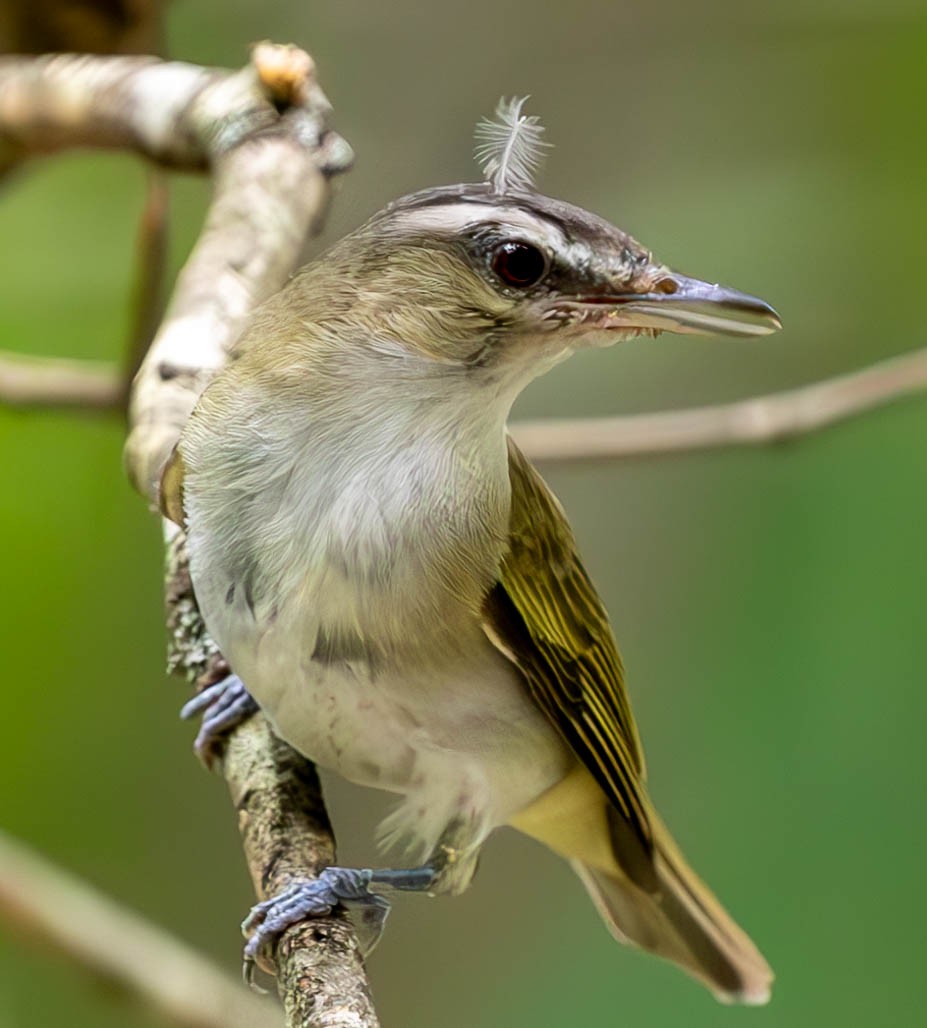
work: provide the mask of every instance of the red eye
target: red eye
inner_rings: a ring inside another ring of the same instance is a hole
[[[492,270],[506,285],[517,288],[527,288],[537,283],[547,271],[547,260],[542,252],[530,244],[522,242],[506,242],[499,246],[493,254]]]

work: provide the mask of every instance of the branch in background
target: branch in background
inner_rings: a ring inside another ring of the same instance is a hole
[[[133,291],[129,340],[121,393],[119,406],[126,407],[129,401],[132,383],[156,334],[164,313],[166,276],[168,255],[169,195],[167,178],[162,171],[153,168],[149,174],[145,203],[138,224],[135,261],[136,275]]]
[[[236,73],[146,57],[98,57],[85,54],[51,54],[38,57],[7,56],[0,59],[0,155],[13,153],[20,157],[51,153],[61,149],[88,146],[136,152],[161,165],[182,170],[206,170],[214,151],[260,128],[272,126],[277,120],[271,103],[255,95],[256,77],[252,66]],[[226,139],[216,119],[227,113],[231,121]]]
[[[616,417],[514,423],[511,431],[525,453],[534,460],[565,463],[662,455],[733,446],[767,444],[805,435],[917,393],[927,391],[927,348],[876,363],[859,371],[787,391],[716,406]],[[26,365],[0,354],[0,402],[40,406],[97,406],[104,409],[118,405],[117,375],[106,367],[91,370],[77,361],[36,360],[32,373]],[[79,373],[73,393],[67,394],[68,376]],[[8,366],[14,367],[16,377],[10,377]]]
[[[0,0],[0,54],[90,53],[95,54],[135,54],[161,53],[163,49],[163,11],[166,0],[36,0]],[[24,155],[0,149],[0,180],[15,169]]]
[[[28,356],[0,350],[0,404],[17,407],[62,409],[73,408],[104,411],[121,409],[126,406],[132,381],[157,330],[163,311],[163,291],[166,262],[168,197],[166,181],[161,173],[153,172],[150,179],[146,201],[140,221],[137,248],[137,275],[134,290],[126,371],[122,372],[103,362]]]
[[[93,977],[139,999],[166,1024],[179,1028],[269,1028],[280,1024],[279,1012],[176,938],[134,914],[75,877],[54,866],[37,853],[0,832],[0,916],[26,938],[51,949],[81,966]]]
[[[118,408],[120,393],[120,376],[114,368],[106,364],[88,361],[26,356],[0,351],[0,404],[17,407],[62,409],[67,408],[111,410]]]
[[[596,419],[558,420],[519,423],[512,426],[513,436],[526,454],[537,461],[576,462],[663,455],[732,446],[768,444],[802,436],[927,389],[927,348],[903,356],[887,359],[856,372],[791,390],[727,404],[669,412]]]
[[[68,55],[34,59],[0,58],[0,158],[52,151],[67,146],[98,146],[134,150],[163,166],[212,171],[215,191],[203,230],[178,280],[164,319],[137,374],[132,391],[125,460],[134,485],[156,507],[160,472],[201,392],[224,362],[253,308],[282,285],[327,208],[330,176],[351,164],[351,148],[328,128],[329,105],[316,80],[312,59],[301,49],[262,44],[254,48],[250,65],[236,73],[141,58],[96,58]],[[238,812],[247,862],[259,899],[279,889],[294,875],[310,875],[334,858],[334,843],[313,766],[274,737],[260,715],[231,734],[221,765]],[[338,914],[287,930],[275,950],[277,978],[290,1028],[378,1028],[351,923]],[[205,685],[225,667],[199,616],[185,564],[183,535],[168,524],[168,605],[172,666]]]

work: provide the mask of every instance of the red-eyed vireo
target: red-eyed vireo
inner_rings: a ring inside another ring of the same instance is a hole
[[[194,588],[209,629],[237,676],[202,694],[188,712],[206,711],[200,747],[250,709],[249,691],[281,737],[314,761],[358,783],[394,791],[403,801],[382,827],[384,841],[407,843],[425,863],[407,871],[331,869],[254,908],[248,957],[295,920],[352,900],[382,922],[384,888],[458,893],[470,884],[481,846],[495,827],[512,824],[570,861],[614,935],[677,963],[726,1001],[766,1001],[772,976],[762,956],[687,865],[648,800],[643,758],[607,616],[580,559],[566,516],[545,484],[506,433],[506,418],[521,389],[576,350],[665,331],[759,336],[779,328],[776,312],[759,299],[674,273],[632,238],[586,210],[540,195],[530,181],[541,128],[512,101],[481,129],[486,182],[424,190],[396,201],[297,275],[257,312],[229,364],[204,391],[164,479],[164,510],[187,528]]]

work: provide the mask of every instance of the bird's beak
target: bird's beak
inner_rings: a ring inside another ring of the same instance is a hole
[[[586,298],[579,301],[588,314],[584,320],[595,322],[597,328],[618,330],[631,329],[707,335],[714,334],[749,337],[767,335],[781,328],[779,316],[771,306],[759,298],[716,284],[711,284],[672,272],[663,272],[647,292],[633,292]]]

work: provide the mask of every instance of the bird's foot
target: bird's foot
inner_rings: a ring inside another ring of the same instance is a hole
[[[259,707],[237,675],[230,674],[220,681],[204,689],[181,709],[181,719],[191,719],[202,714],[202,722],[194,743],[194,751],[208,769],[220,752],[226,735],[258,711]]]
[[[372,891],[372,887],[410,891],[428,891],[437,876],[431,867],[397,870],[375,870],[330,867],[323,870],[317,878],[296,880],[282,892],[254,906],[242,925],[242,931],[248,939],[244,951],[243,975],[247,984],[253,984],[254,968],[259,955],[262,967],[273,967],[273,961],[268,958],[281,934],[289,927],[304,920],[329,914],[340,904],[351,908],[362,954],[366,957],[380,940],[391,905],[384,896]]]

